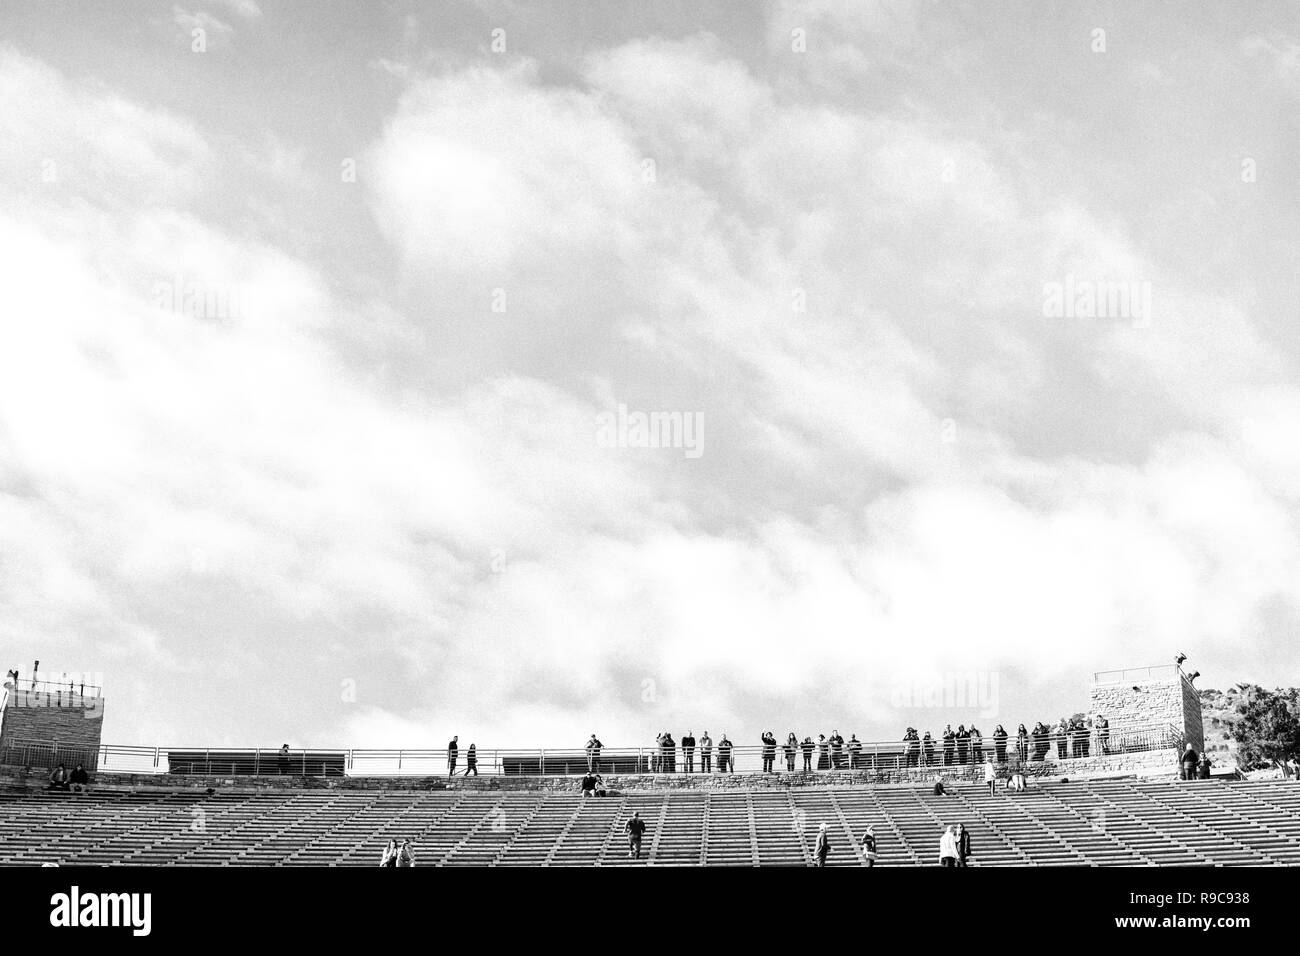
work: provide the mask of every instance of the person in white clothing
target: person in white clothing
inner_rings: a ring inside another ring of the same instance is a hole
[[[986,760],[984,767],[984,779],[990,795],[994,795],[996,791],[996,771],[992,756],[989,756]]]
[[[946,867],[957,867],[958,855],[955,836],[952,827],[948,826],[945,830],[940,840],[940,865]]]

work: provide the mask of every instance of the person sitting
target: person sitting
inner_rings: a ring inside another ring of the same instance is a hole
[[[946,794],[944,787],[942,776],[936,776],[933,788],[933,795],[937,796]]]
[[[415,860],[412,846],[409,839],[404,841],[396,854],[396,867],[415,867]]]
[[[594,796],[599,778],[594,772],[589,771],[581,779],[580,787],[583,798]]]
[[[69,776],[64,764],[60,763],[52,772],[50,776],[48,790],[69,791],[70,789]]]
[[[381,856],[380,867],[396,867],[398,862],[398,857],[399,853],[397,844],[395,839],[390,839]]]
[[[83,764],[78,763],[74,769],[69,779],[72,788],[79,792],[88,788],[89,780],[88,775],[84,768]]]

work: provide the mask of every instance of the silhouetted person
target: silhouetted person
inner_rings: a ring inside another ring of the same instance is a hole
[[[764,773],[773,772],[777,742],[773,733],[769,731],[765,731],[761,736],[762,746],[762,765]]]
[[[838,730],[834,730],[829,741],[831,752],[831,761],[833,769],[838,770],[842,768],[843,764],[843,753],[842,755],[844,741]]]
[[[958,729],[955,734],[955,739],[958,765],[964,765],[968,762],[969,742],[969,733],[963,724],[959,724]]]
[[[1021,761],[1026,761],[1028,758],[1028,734],[1025,726],[1022,722],[1018,728],[1016,743],[1018,756]]]
[[[453,736],[447,747],[448,776],[452,777],[455,773],[458,755],[458,736]]]
[[[943,745],[943,765],[948,766],[952,764],[955,752],[955,747],[956,735],[950,724],[946,726],[942,735]]]
[[[786,763],[787,771],[793,773],[795,770],[796,760],[796,756],[799,746],[797,737],[792,731],[788,736],[783,748],[783,753]]]
[[[701,750],[701,772],[706,773],[712,772],[712,758],[713,742],[706,729],[699,742]]]
[[[981,763],[983,759],[983,738],[981,733],[978,728],[973,725],[968,731],[970,744],[971,764],[976,765]]]
[[[646,829],[646,823],[640,818],[639,812],[635,811],[625,825],[625,829],[628,835],[629,845],[629,858],[640,859],[642,837]]]
[[[70,775],[69,782],[75,790],[79,791],[88,786],[89,780],[88,775],[81,763],[78,763]]]
[[[965,867],[968,865],[968,858],[973,856],[969,831],[965,829],[963,824],[958,823],[956,827],[956,831],[954,835],[957,853],[957,867]]]
[[[829,746],[826,738],[824,734],[820,734],[818,740],[818,759],[817,770],[825,770],[830,768],[829,751]]]
[[[603,745],[593,732],[585,747],[589,772],[595,772],[599,770],[599,765],[601,750]]]
[[[1008,734],[1001,724],[998,724],[993,735],[996,762],[1000,764],[1006,762],[1007,744]]]
[[[857,769],[861,764],[862,743],[856,739],[856,734],[852,734],[847,746],[850,769]]]
[[[694,773],[694,755],[696,744],[696,740],[693,735],[693,732],[689,731],[681,740],[681,744],[685,766],[685,773]]]
[[[475,744],[471,743],[467,751],[466,758],[467,767],[466,765],[465,775],[467,776],[473,773],[476,777],[478,774],[477,767],[476,748]]]
[[[815,748],[815,746],[810,736],[805,738],[801,745],[801,749],[803,760],[803,770],[810,773],[813,769],[812,758]]]
[[[289,746],[286,742],[278,752],[277,759],[278,772],[282,775],[287,775],[290,771],[290,757]]]
[[[724,733],[720,740],[718,745],[719,765],[719,772],[734,773],[734,764],[731,753],[733,745]]]
[[[922,740],[922,760],[925,767],[933,766],[935,749],[934,740],[930,732],[927,729]]]
[[[1196,769],[1198,762],[1198,756],[1191,743],[1187,743],[1180,760],[1181,768],[1180,776],[1182,780],[1192,780],[1196,778]]]
[[[1210,779],[1211,773],[1211,762],[1208,754],[1202,753],[1200,761],[1198,765],[1198,779],[1206,780]]]

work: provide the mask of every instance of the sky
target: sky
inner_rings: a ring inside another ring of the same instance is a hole
[[[1093,671],[1165,663],[1182,650],[1204,686],[1300,684],[1300,321],[1300,163],[1300,4],[802,1],[765,4],[204,0],[102,4],[0,1],[0,640],[5,668],[85,675],[106,688],[104,742],[139,745],[438,747],[453,734],[485,746],[642,745],[663,729],[755,743],[763,730],[895,740],[906,725],[1030,723],[1083,709]]]

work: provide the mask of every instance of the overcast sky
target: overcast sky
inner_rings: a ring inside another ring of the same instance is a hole
[[[101,674],[108,698],[105,740],[133,744],[432,746],[458,732],[462,744],[642,744],[662,728],[754,743],[763,729],[895,739],[905,725],[1028,723],[1083,709],[1091,671],[1189,656],[1206,686],[1300,683],[1300,321],[1300,15],[1296,3],[868,3],[322,3],[228,0],[101,4],[0,2],[0,665]],[[695,423],[692,446],[650,448],[600,430],[621,408]],[[978,708],[898,710],[912,690],[973,673],[990,689]],[[1120,309],[1052,306],[1122,287]]]

